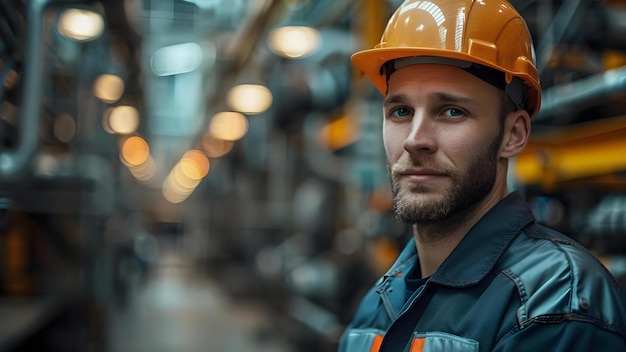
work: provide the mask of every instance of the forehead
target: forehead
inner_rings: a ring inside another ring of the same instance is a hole
[[[438,64],[415,64],[400,68],[391,74],[388,81],[388,95],[398,90],[419,88],[420,91],[437,90],[451,90],[455,92],[467,94],[471,96],[478,95],[493,99],[496,99],[500,93],[498,89],[460,68],[454,66]]]

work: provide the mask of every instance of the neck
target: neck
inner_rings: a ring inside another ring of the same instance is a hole
[[[507,195],[507,191],[501,192],[493,192],[488,195],[478,204],[437,223],[417,224],[413,224],[413,231],[417,249],[422,278],[428,277],[435,273],[443,262],[452,252],[474,225],[496,204]]]

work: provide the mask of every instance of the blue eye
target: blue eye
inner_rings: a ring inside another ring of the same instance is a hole
[[[409,109],[403,107],[400,107],[396,108],[391,111],[391,115],[398,117],[405,117],[410,116],[411,112]]]
[[[444,111],[444,115],[454,118],[465,116],[464,110],[463,112],[462,110],[455,108],[450,108]]]

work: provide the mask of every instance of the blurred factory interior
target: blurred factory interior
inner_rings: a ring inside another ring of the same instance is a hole
[[[390,14],[401,2],[397,0],[0,0],[0,256],[0,351],[333,351],[362,294],[389,265],[409,235],[407,227],[393,216],[380,129],[381,95],[349,65],[350,54],[377,43]],[[514,161],[510,184],[533,205],[538,220],[573,236],[598,254],[622,285],[626,285],[626,45],[626,0],[515,0],[511,2],[527,20],[534,39],[544,92],[542,110],[533,123],[533,138],[526,152]],[[423,0],[424,9],[435,5]]]

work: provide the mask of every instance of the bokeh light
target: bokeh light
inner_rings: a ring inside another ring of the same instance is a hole
[[[225,140],[232,141],[238,140],[244,137],[248,130],[248,122],[246,116],[237,112],[220,112],[213,116],[210,123],[210,132],[214,137]]]
[[[201,179],[207,175],[209,171],[210,165],[209,161],[202,151],[196,150],[191,150],[186,152],[180,162],[180,168],[184,175],[189,178],[198,180]]]
[[[300,58],[305,57],[311,54],[319,47],[321,40],[321,36],[318,30],[312,27],[304,26],[284,26],[272,30],[269,35],[269,47],[272,51],[281,56],[287,58]]]
[[[122,105],[116,107],[111,110],[110,114],[104,116],[108,118],[108,124],[113,132],[120,134],[130,134],[136,131],[139,124],[139,115],[138,111],[134,107],[126,105]]]
[[[98,38],[102,33],[104,29],[104,21],[101,15],[93,11],[85,9],[67,9],[61,15],[57,27],[60,34],[69,39],[77,41],[88,41]]]
[[[148,159],[149,155],[149,146],[147,142],[142,138],[138,136],[131,136],[124,141],[122,145],[121,152],[121,157],[124,162],[129,165],[140,165]]]
[[[124,84],[123,80],[119,77],[115,75],[109,74],[102,74],[95,80],[92,89],[93,94],[99,99],[107,103],[113,103],[119,100],[122,95],[124,91]]]
[[[259,114],[268,110],[272,103],[273,99],[272,94],[268,88],[262,85],[252,84],[242,84],[233,87],[227,94],[227,101],[230,107],[237,111],[248,114]]]

